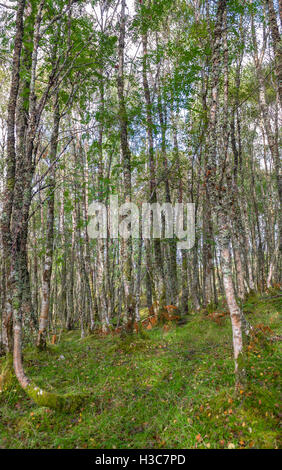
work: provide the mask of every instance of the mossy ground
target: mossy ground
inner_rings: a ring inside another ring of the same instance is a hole
[[[248,319],[255,325],[268,325],[273,332],[263,332],[257,341],[251,341],[247,355],[248,387],[236,396],[234,388],[231,330],[229,318],[224,319],[222,325],[217,324],[204,315],[191,315],[187,324],[183,326],[174,326],[167,332],[157,327],[141,336],[135,334],[124,339],[117,337],[98,338],[91,336],[81,340],[78,331],[63,334],[59,345],[49,346],[48,351],[39,353],[32,348],[26,350],[24,356],[27,373],[39,387],[62,393],[83,394],[87,397],[78,412],[64,413],[35,405],[15,381],[10,390],[0,393],[0,448],[229,448],[279,448],[279,404],[280,378],[279,374],[281,341],[271,342],[264,336],[279,335],[281,299],[276,292],[260,299],[254,296],[246,301],[244,308]]]

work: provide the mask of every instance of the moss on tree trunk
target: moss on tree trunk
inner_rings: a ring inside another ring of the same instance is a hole
[[[13,358],[11,354],[7,354],[6,359],[2,367],[0,378],[0,392],[4,392],[5,390],[9,389],[12,383],[13,379]]]
[[[75,411],[80,408],[83,402],[84,398],[82,395],[65,394],[63,395],[53,392],[49,392],[42,389],[31,382],[25,389],[25,391],[30,398],[38,405],[54,409],[60,411],[68,412],[70,413]]]
[[[37,386],[32,382],[30,382],[24,389],[27,394],[37,405],[47,407],[53,409],[70,413],[75,411],[81,407],[85,397],[83,395],[65,394],[59,394],[55,392],[49,392]],[[0,378],[0,392],[3,392],[11,388],[16,378],[13,366],[13,357],[9,353],[2,367]]]

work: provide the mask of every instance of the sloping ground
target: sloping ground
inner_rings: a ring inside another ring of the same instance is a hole
[[[218,324],[204,315],[190,316],[187,324],[183,326],[172,325],[168,332],[158,327],[144,333],[122,339],[116,336],[103,338],[88,337],[81,340],[77,331],[64,334],[59,344],[50,346],[49,352],[39,353],[32,350],[25,351],[25,363],[28,373],[39,386],[62,392],[83,393],[87,395],[83,408],[77,414],[64,414],[35,406],[15,382],[10,391],[0,394],[0,448],[202,448],[279,448],[279,372],[281,343],[279,339],[279,312],[281,308],[281,297],[276,293],[269,297],[249,299],[243,307],[253,325],[258,325],[257,335],[250,343],[247,356],[248,388],[236,397],[234,393],[234,382],[230,323],[227,317]]]

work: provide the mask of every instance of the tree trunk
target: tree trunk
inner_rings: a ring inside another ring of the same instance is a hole
[[[37,340],[37,347],[41,350],[46,349],[46,339],[50,302],[50,297],[51,279],[53,259],[54,237],[54,208],[56,183],[55,178],[55,170],[54,163],[56,159],[57,151],[60,116],[59,112],[58,97],[56,99],[53,120],[53,127],[50,145],[50,162],[51,168],[48,181],[49,185],[49,194],[47,208],[47,222],[46,245],[46,253],[44,258],[42,286],[42,299],[41,312],[39,322],[39,328]]]
[[[131,154],[128,143],[128,121],[124,93],[124,62],[125,32],[125,24],[126,20],[125,13],[126,1],[122,0],[121,7],[119,46],[118,50],[119,54],[119,65],[117,85],[118,92],[119,108],[120,138],[123,170],[124,192],[123,197],[124,203],[131,203]],[[132,259],[132,253],[133,249],[131,235],[128,239],[122,239],[121,255],[123,270],[123,278],[125,298],[124,300],[125,312],[125,322],[132,329],[134,324],[135,314],[135,304],[133,294]]]

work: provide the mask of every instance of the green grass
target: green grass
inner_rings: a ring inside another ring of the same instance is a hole
[[[87,397],[81,411],[74,414],[65,414],[37,406],[28,398],[15,381],[13,387],[0,395],[0,448],[219,448],[279,448],[279,389],[280,341],[272,343],[261,335],[259,341],[251,343],[247,356],[248,386],[242,394],[235,395],[230,320],[226,318],[221,327],[203,315],[193,315],[185,326],[174,327],[166,334],[161,328],[123,339],[116,337],[99,338],[90,336],[81,340],[77,331],[64,334],[58,345],[50,346],[48,351],[39,353],[31,348],[26,350],[24,356],[26,371],[39,386],[64,393],[85,393]],[[270,327],[275,335],[279,335],[281,299],[273,294],[273,298],[251,297],[243,307],[253,325],[262,323]]]

